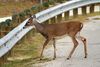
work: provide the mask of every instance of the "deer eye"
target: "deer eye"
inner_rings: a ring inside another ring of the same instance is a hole
[[[30,22],[27,23],[30,24]]]

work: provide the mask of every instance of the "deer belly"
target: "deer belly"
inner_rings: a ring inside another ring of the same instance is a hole
[[[68,34],[64,31],[60,32],[56,32],[54,36],[54,38],[62,38],[66,36],[68,36]]]
[[[53,38],[59,39],[63,38],[69,35],[67,34],[65,34],[60,36],[56,36]]]

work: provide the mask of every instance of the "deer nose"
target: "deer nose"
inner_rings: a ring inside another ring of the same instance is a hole
[[[26,23],[23,28],[24,30],[28,24]]]

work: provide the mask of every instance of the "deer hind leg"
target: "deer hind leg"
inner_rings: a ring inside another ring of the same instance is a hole
[[[72,42],[73,40],[74,45],[67,59],[68,61],[70,59],[75,50],[78,45],[78,43],[75,37],[72,37]]]
[[[45,47],[46,47],[50,40],[51,39],[48,39],[44,42],[42,50],[40,57],[40,61],[42,58],[43,52]]]
[[[77,36],[78,39],[82,41],[84,45],[84,49],[85,57],[83,58],[87,58],[87,43],[86,38],[83,37],[79,35],[80,36]]]
[[[83,58],[87,58],[87,46],[86,42],[87,44],[86,38],[85,38],[81,36],[81,39],[84,45],[84,47],[85,57]]]
[[[53,57],[54,61],[56,57],[56,49],[55,38],[53,38],[53,42],[54,52],[54,59]]]

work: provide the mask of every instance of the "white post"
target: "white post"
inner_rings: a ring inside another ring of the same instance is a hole
[[[40,0],[40,4],[44,3],[43,2],[43,0]]]

